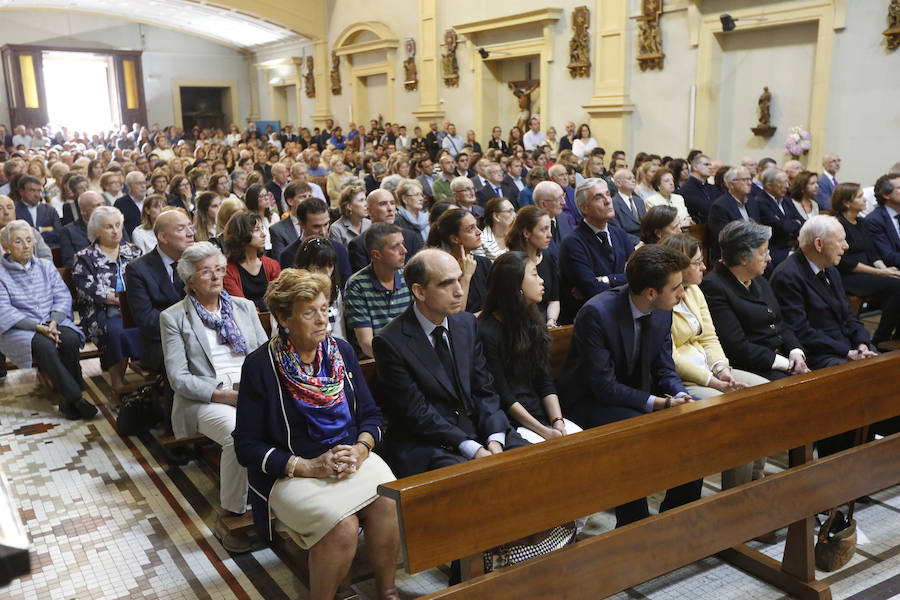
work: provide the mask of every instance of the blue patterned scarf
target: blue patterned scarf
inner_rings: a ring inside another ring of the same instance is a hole
[[[220,307],[220,317],[216,317],[200,304],[192,294],[189,297],[198,315],[205,326],[217,332],[219,342],[230,346],[233,352],[244,355],[248,353],[247,341],[234,321],[233,312],[233,301],[227,292],[223,290],[219,295]]]

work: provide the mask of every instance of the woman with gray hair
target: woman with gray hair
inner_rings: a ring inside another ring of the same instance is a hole
[[[91,243],[75,254],[75,261],[72,275],[76,290],[75,306],[81,318],[81,326],[90,340],[96,344],[101,353],[100,361],[102,370],[110,372],[111,387],[115,396],[122,387],[129,356],[137,353],[133,349],[139,348],[139,334],[136,328],[123,330],[119,293],[125,290],[125,271],[128,264],[143,255],[139,248],[123,239],[123,215],[117,208],[106,206],[99,206],[92,212],[87,225],[87,235]]]
[[[751,221],[738,220],[727,224],[720,233],[719,237],[722,259],[703,280],[700,287],[706,298],[720,343],[733,366],[771,380],[783,378],[790,375],[808,372],[804,352],[796,336],[783,320],[781,308],[768,281],[762,276],[771,259],[768,246],[772,229]]]
[[[79,359],[84,336],[72,320],[72,301],[69,291],[52,262],[34,257],[35,232],[25,220],[16,220],[7,224],[0,232],[0,244],[4,253],[0,261],[0,332],[0,352],[20,368],[36,366],[48,376],[54,388],[62,398],[59,411],[68,419],[92,418],[98,410],[81,396],[84,385]]]
[[[424,197],[422,185],[414,179],[405,179],[396,187],[396,194],[398,209],[395,220],[395,224],[402,228],[412,231],[420,235],[423,241],[427,240],[429,229],[429,213],[424,208]]]
[[[245,356],[268,341],[251,300],[230,296],[223,288],[227,258],[210,242],[198,242],[188,247],[178,260],[177,271],[188,291],[186,298],[160,313],[161,336],[166,372],[174,392],[172,415],[173,432],[179,439],[199,432],[223,446],[220,467],[220,509],[213,533],[230,552],[248,552],[252,546],[245,537],[229,533],[222,520],[224,516],[244,514],[246,508],[248,487],[246,470],[238,464],[231,434],[235,427],[237,391]]]

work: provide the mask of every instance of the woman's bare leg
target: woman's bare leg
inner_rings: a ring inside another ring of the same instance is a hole
[[[318,542],[310,548],[308,562],[310,577],[310,600],[333,600],[341,582],[349,571],[357,546],[359,523],[356,515],[351,515],[341,521]]]
[[[364,508],[358,513],[365,535],[367,553],[374,570],[376,585],[380,600],[384,600],[398,597],[385,594],[389,591],[396,593],[395,586],[396,558],[399,545],[399,528],[395,502],[385,497],[381,497]]]

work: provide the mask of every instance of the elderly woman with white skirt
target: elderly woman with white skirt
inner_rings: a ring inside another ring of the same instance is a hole
[[[231,297],[223,288],[226,260],[221,251],[209,242],[199,242],[185,249],[178,262],[177,271],[189,292],[184,299],[161,313],[161,336],[167,376],[174,391],[172,426],[176,438],[183,438],[199,432],[222,445],[220,468],[220,514],[213,532],[230,552],[246,552],[252,549],[247,537],[229,533],[223,524],[222,517],[243,514],[246,510],[248,487],[246,470],[237,462],[232,435],[236,421],[237,391],[245,356],[267,341],[253,302],[242,298]]]

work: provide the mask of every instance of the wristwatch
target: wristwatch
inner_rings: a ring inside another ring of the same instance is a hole
[[[606,285],[609,285],[610,283],[609,277],[607,276],[601,276],[597,278],[600,282]]]

